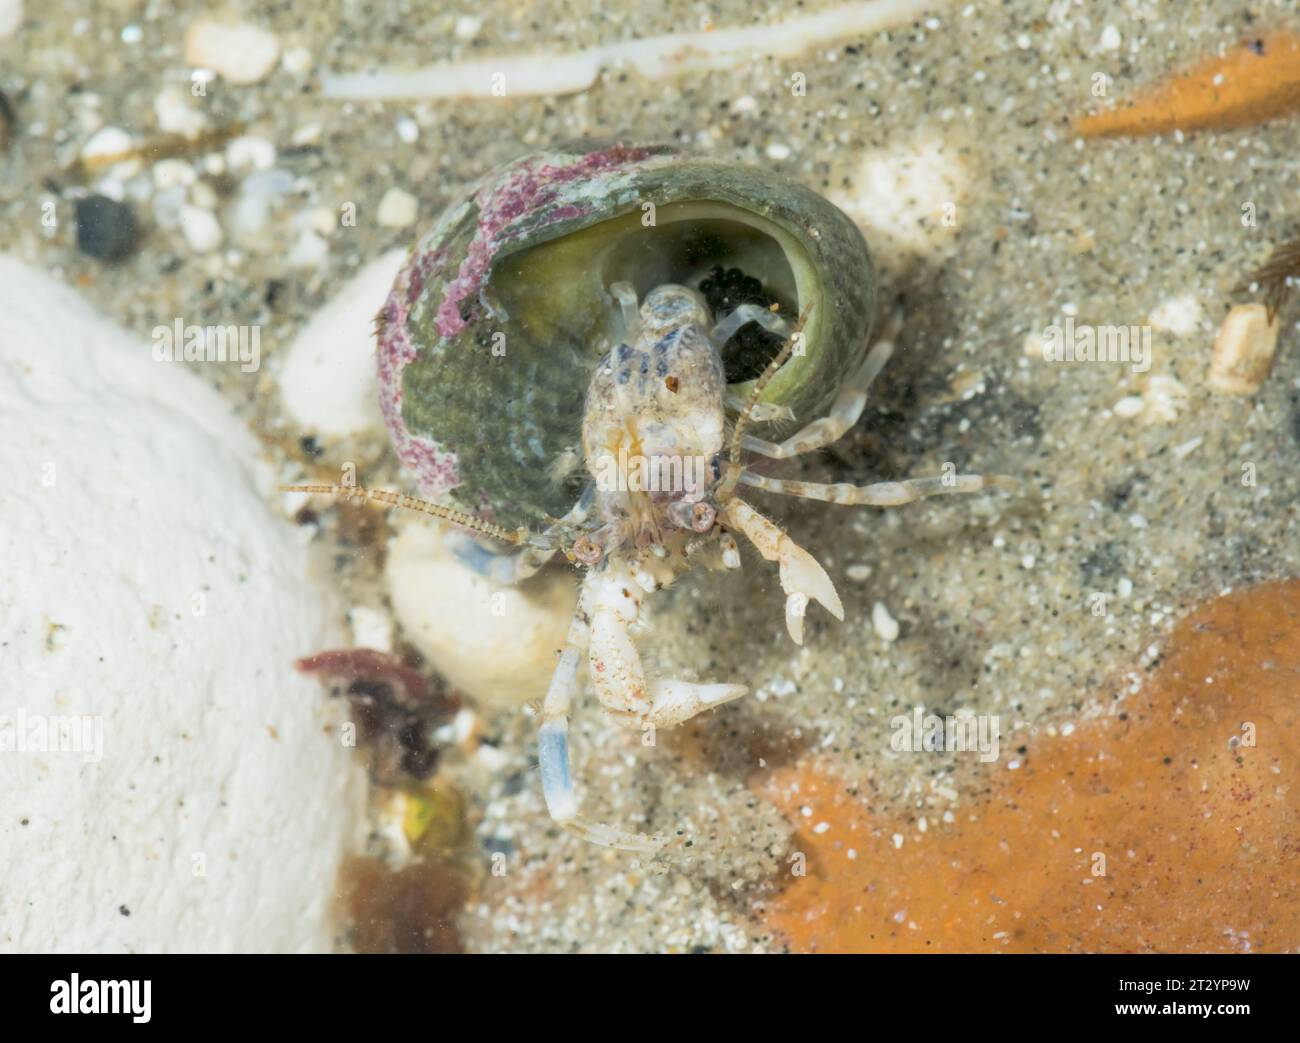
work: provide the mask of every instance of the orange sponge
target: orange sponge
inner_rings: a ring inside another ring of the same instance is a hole
[[[1300,580],[1242,590],[1207,603],[1179,625],[1167,643],[1167,655],[1138,694],[1125,697],[1122,713],[1079,723],[1071,734],[1032,738],[1016,772],[997,762],[975,803],[960,807],[952,824],[935,823],[919,840],[915,828],[870,815],[823,763],[806,759],[761,781],[762,791],[801,825],[795,845],[807,854],[807,876],[794,877],[762,911],[768,926],[795,951],[1124,952],[1296,951],[1300,944]]]

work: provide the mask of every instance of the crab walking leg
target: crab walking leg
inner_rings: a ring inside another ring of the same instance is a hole
[[[718,684],[706,685],[677,680],[657,680],[647,683],[629,628],[637,619],[641,594],[628,566],[588,573],[568,639],[544,701],[543,722],[539,736],[539,761],[545,798],[553,820],[587,840],[600,845],[635,851],[650,851],[660,845],[661,839],[579,819],[570,771],[567,723],[577,689],[577,673],[583,649],[588,650],[590,675],[601,703],[633,727],[645,722],[661,727],[679,723],[702,711],[745,695],[746,686]]]
[[[795,420],[795,414],[789,407],[771,403],[757,402],[751,408],[751,420],[758,423],[769,422],[786,422]],[[726,409],[738,414],[746,405],[746,398],[735,393],[729,391],[725,398]]]
[[[722,510],[721,517],[725,523],[743,532],[765,559],[778,562],[781,586],[787,596],[785,617],[788,632],[796,644],[802,644],[804,616],[810,599],[818,601],[837,619],[844,620],[843,607],[832,582],[819,563],[778,526],[739,498],[731,498]]]
[[[900,506],[931,496],[949,494],[969,494],[992,488],[1014,490],[1019,485],[1015,479],[1005,475],[970,475],[958,474],[878,483],[862,486],[845,483],[829,484],[777,479],[746,472],[740,475],[741,483],[769,492],[845,505]]]
[[[755,304],[742,304],[737,307],[725,318],[716,323],[711,332],[711,338],[716,345],[722,346],[742,327],[752,322],[756,322],[769,332],[783,337],[787,336],[792,325],[785,319],[768,309]]]
[[[631,283],[624,281],[616,281],[609,286],[609,292],[618,304],[620,308],[624,325],[624,335],[629,344],[634,337],[640,321],[640,311],[636,292]]]
[[[657,838],[628,832],[609,826],[577,818],[578,804],[572,784],[568,743],[568,720],[578,688],[578,666],[591,638],[586,607],[588,587],[595,574],[589,574],[568,632],[567,640],[544,700],[538,743],[539,767],[546,804],[553,821],[589,842],[625,850],[645,852],[654,850],[659,844]]]
[[[748,436],[742,439],[743,448],[773,459],[786,459],[807,453],[835,442],[858,421],[865,407],[868,389],[892,356],[893,346],[890,341],[880,341],[873,347],[856,375],[847,382],[837,397],[828,415],[812,422],[782,442],[775,443]]]

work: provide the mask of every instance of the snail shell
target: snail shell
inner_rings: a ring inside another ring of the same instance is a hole
[[[874,313],[877,284],[867,246],[854,223],[815,191],[768,170],[683,155],[672,147],[581,143],[523,156],[490,173],[417,242],[378,318],[381,404],[396,451],[427,497],[448,497],[506,527],[539,526],[568,512],[586,481],[579,454],[584,397],[595,362],[622,334],[620,310],[608,292],[613,282],[628,281],[640,297],[664,282],[699,287],[719,319],[741,302],[775,303],[791,320],[811,306],[801,353],[787,361],[762,397],[806,424],[826,410],[846,376],[863,362]],[[740,399],[781,342],[752,324],[732,338],[723,354],[729,387]]]

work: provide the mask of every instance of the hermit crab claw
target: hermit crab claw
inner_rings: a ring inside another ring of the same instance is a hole
[[[783,591],[787,594],[786,609],[786,623],[788,632],[796,644],[802,645],[804,616],[810,599],[819,602],[838,620],[843,621],[844,613],[841,601],[831,580],[820,564],[806,551],[795,543],[788,535],[783,533],[778,545],[779,576]]]
[[[669,726],[681,723],[706,710],[742,697],[748,692],[747,686],[736,684],[702,684],[673,679],[657,679],[650,682],[650,696],[652,707],[644,719],[659,726]]]
[[[781,586],[786,595],[786,625],[792,639],[800,645],[803,639],[803,621],[810,599],[819,602],[834,616],[842,621],[844,617],[842,604],[832,582],[818,562],[779,527],[738,497],[728,501],[722,512],[723,521],[743,532],[766,559],[778,562]]]

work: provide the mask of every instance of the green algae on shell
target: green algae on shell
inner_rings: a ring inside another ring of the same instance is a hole
[[[570,510],[585,480],[578,457],[583,402],[592,369],[620,332],[620,312],[607,291],[612,282],[627,281],[641,296],[667,281],[696,286],[716,268],[739,269],[791,318],[810,308],[803,351],[783,366],[764,393],[763,402],[788,408],[802,424],[825,412],[846,376],[862,363],[875,309],[876,279],[863,237],[850,218],[809,188],[768,170],[685,155],[670,147],[580,143],[523,156],[489,174],[419,240],[378,317],[381,403],[394,446],[426,497],[449,497],[507,527],[540,526]],[[732,391],[743,397],[753,360],[727,359]]]

